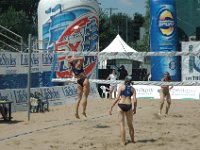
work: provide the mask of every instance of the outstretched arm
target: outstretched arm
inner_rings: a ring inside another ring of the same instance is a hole
[[[112,110],[115,105],[119,100],[120,99],[121,87],[119,87],[118,92],[118,94],[116,98],[109,111],[109,114],[112,115]]]

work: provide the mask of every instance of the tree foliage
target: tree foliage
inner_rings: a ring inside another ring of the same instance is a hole
[[[132,16],[134,17],[130,17],[126,14],[119,13],[117,14],[113,14],[115,15],[111,16],[112,22],[112,28],[116,34],[120,34],[120,35],[126,42],[130,44],[132,42],[137,42],[135,41],[139,40],[139,31],[141,26],[142,28],[144,21],[144,19],[142,15],[138,13],[136,13]]]
[[[100,11],[99,22],[99,51],[101,51],[109,45],[111,41],[115,38],[116,34],[114,32],[110,27],[109,25],[109,21],[108,17],[105,13],[101,12]]]
[[[26,16],[25,12],[21,11],[16,11],[14,8],[10,7],[6,12],[0,15],[0,24],[8,29],[25,38],[25,36],[26,38],[29,32],[30,32],[31,26],[30,21],[29,21],[27,16]]]
[[[12,34],[6,30],[0,30],[1,34],[0,39],[2,41],[0,44],[0,46],[6,49],[8,49],[8,48],[4,46],[6,45],[1,43],[7,43],[6,46],[10,45],[16,49],[20,50],[21,48],[20,44],[18,44],[22,42],[23,39],[23,42],[27,42],[26,40],[28,36],[27,36],[30,32],[32,25],[31,27],[31,23],[28,18],[24,11],[17,11],[13,8],[11,6],[8,10],[0,15],[0,25],[6,28],[12,32],[14,32],[14,34]],[[21,36],[22,38],[22,39],[18,37]],[[17,36],[18,35],[20,36]]]
[[[37,10],[38,4],[40,0],[1,0],[0,3],[0,13],[4,13],[8,11],[7,10],[11,7],[15,9],[17,11],[21,11],[21,10],[28,16],[29,20],[35,22],[35,20],[37,17]]]
[[[29,24],[30,26],[31,24],[31,28],[28,28],[29,32],[30,33],[36,36],[37,34],[37,9],[39,1],[40,0],[1,0],[0,3],[0,14],[4,16],[5,16],[4,13],[7,14],[8,12],[9,11],[14,10],[15,13],[19,13],[13,15],[16,16],[22,13],[22,11],[25,15],[26,20],[28,20]],[[12,16],[10,20],[13,19]],[[26,37],[26,39],[28,35],[27,33]],[[16,26],[18,26],[17,23]],[[25,23],[24,25],[26,26]],[[24,36],[23,34],[22,36]],[[10,9],[11,8],[13,9]]]
[[[133,36],[133,40],[130,40],[134,42],[135,42],[140,39],[140,28],[143,27],[144,22],[144,18],[141,14],[137,13],[135,13],[133,17],[133,20],[131,22],[131,27],[130,28],[132,32],[130,33],[133,33],[132,38]]]
[[[128,16],[127,14],[119,13],[118,14],[114,14],[110,16],[108,16],[105,14],[104,13],[103,17],[104,18],[100,17],[100,50],[103,50],[107,44],[108,46],[109,44],[116,36],[118,33],[131,47],[131,43],[136,43],[137,40],[139,40],[139,34],[140,27],[142,27],[144,22],[144,18],[141,14],[137,13],[134,14],[133,17]]]
[[[141,47],[143,47],[144,51],[150,51],[150,0],[146,0],[146,12],[144,25],[145,31],[145,33]]]

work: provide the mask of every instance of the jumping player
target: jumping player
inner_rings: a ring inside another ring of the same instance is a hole
[[[90,90],[90,84],[88,79],[83,69],[84,57],[78,57],[74,58],[68,58],[69,66],[71,66],[72,70],[72,71],[74,75],[77,80],[77,91],[78,97],[75,109],[75,117],[79,119],[80,119],[79,114],[79,107],[81,100],[83,101],[82,103],[83,109],[82,114],[86,117],[87,117],[86,114],[87,100]]]

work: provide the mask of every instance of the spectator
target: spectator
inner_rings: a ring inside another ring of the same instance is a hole
[[[2,115],[4,120],[7,120],[7,108],[6,107],[0,106],[0,112]]]
[[[112,83],[111,85],[110,83],[109,90],[109,98],[112,99],[112,94],[114,91],[114,98],[116,98],[117,86],[117,84]],[[112,73],[108,75],[110,76],[107,77],[107,80],[116,81],[117,79],[117,75],[115,69],[113,69]]]
[[[120,75],[119,76],[119,80],[124,80],[125,78],[128,74],[127,70],[125,69],[124,65],[120,65],[122,66],[118,69],[118,71]]]

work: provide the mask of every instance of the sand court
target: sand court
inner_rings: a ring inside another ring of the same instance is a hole
[[[137,113],[134,117],[135,138],[136,142],[135,144],[130,143],[130,140],[128,132],[128,128],[126,128],[126,139],[127,143],[124,147],[120,145],[120,139],[119,126],[117,114],[117,108],[115,105],[112,116],[108,112],[113,100],[101,99],[88,101],[87,118],[80,114],[81,119],[76,119],[74,116],[74,103],[70,103],[66,105],[51,107],[49,112],[41,113],[31,113],[31,121],[27,122],[27,112],[13,112],[13,121],[7,122],[0,121],[0,145],[1,149],[12,150],[16,149],[25,150],[29,149],[32,150],[40,149],[45,150],[80,150],[130,150],[134,149],[151,150],[162,150],[160,149],[169,150],[167,149],[174,150],[199,150],[200,144],[200,118],[199,120],[200,112],[200,101],[196,100],[172,100],[171,110],[170,108],[169,116],[165,117],[163,116],[159,117],[157,114],[159,106],[159,100],[138,100],[138,106]]]

